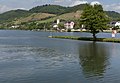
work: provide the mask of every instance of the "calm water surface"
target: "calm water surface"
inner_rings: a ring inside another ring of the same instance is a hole
[[[88,33],[63,33],[41,32],[21,31],[12,31],[6,30],[8,31],[1,30],[0,33],[0,83],[115,83],[120,83],[120,65],[119,67],[120,61],[120,44],[118,43],[95,42],[83,41],[70,40],[62,39],[53,39],[47,37],[50,35],[63,35],[86,36],[90,37],[92,35]],[[111,37],[111,33],[100,33],[96,36],[99,37]],[[117,37],[120,38],[120,34],[117,34]]]

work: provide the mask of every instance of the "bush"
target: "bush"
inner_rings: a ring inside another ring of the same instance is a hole
[[[70,36],[52,36],[52,38],[56,38],[67,39],[79,40],[90,41],[94,41],[94,38],[88,37],[82,37]],[[118,38],[97,38],[96,41],[105,42],[113,42],[120,43],[120,39]]]

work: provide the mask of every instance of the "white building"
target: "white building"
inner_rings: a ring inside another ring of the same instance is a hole
[[[58,24],[60,23],[60,18],[59,20],[58,18],[56,23],[54,23],[53,28],[58,28]]]
[[[73,29],[75,24],[74,22],[68,22],[64,24],[64,27],[67,29]]]
[[[120,29],[120,21],[119,21],[115,23],[115,26],[118,26]]]
[[[18,25],[14,25],[16,26],[12,26],[9,28],[18,28],[20,26]]]
[[[120,28],[120,21],[113,21],[109,23],[109,26],[113,27],[117,27]]]
[[[58,28],[58,25],[56,24],[52,26],[54,27],[52,28]]]
[[[60,19],[57,19],[57,26],[60,22]]]

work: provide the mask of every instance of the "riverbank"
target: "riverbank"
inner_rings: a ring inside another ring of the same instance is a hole
[[[49,36],[49,38],[54,38],[67,39],[78,40],[89,41],[93,41],[95,40],[91,37],[85,37],[71,36]],[[97,38],[96,41],[103,42],[109,42],[120,43],[120,38]]]

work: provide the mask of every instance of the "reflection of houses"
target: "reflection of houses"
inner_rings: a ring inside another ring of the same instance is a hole
[[[74,22],[66,22],[64,25],[65,28],[68,29],[73,29],[75,24]]]

